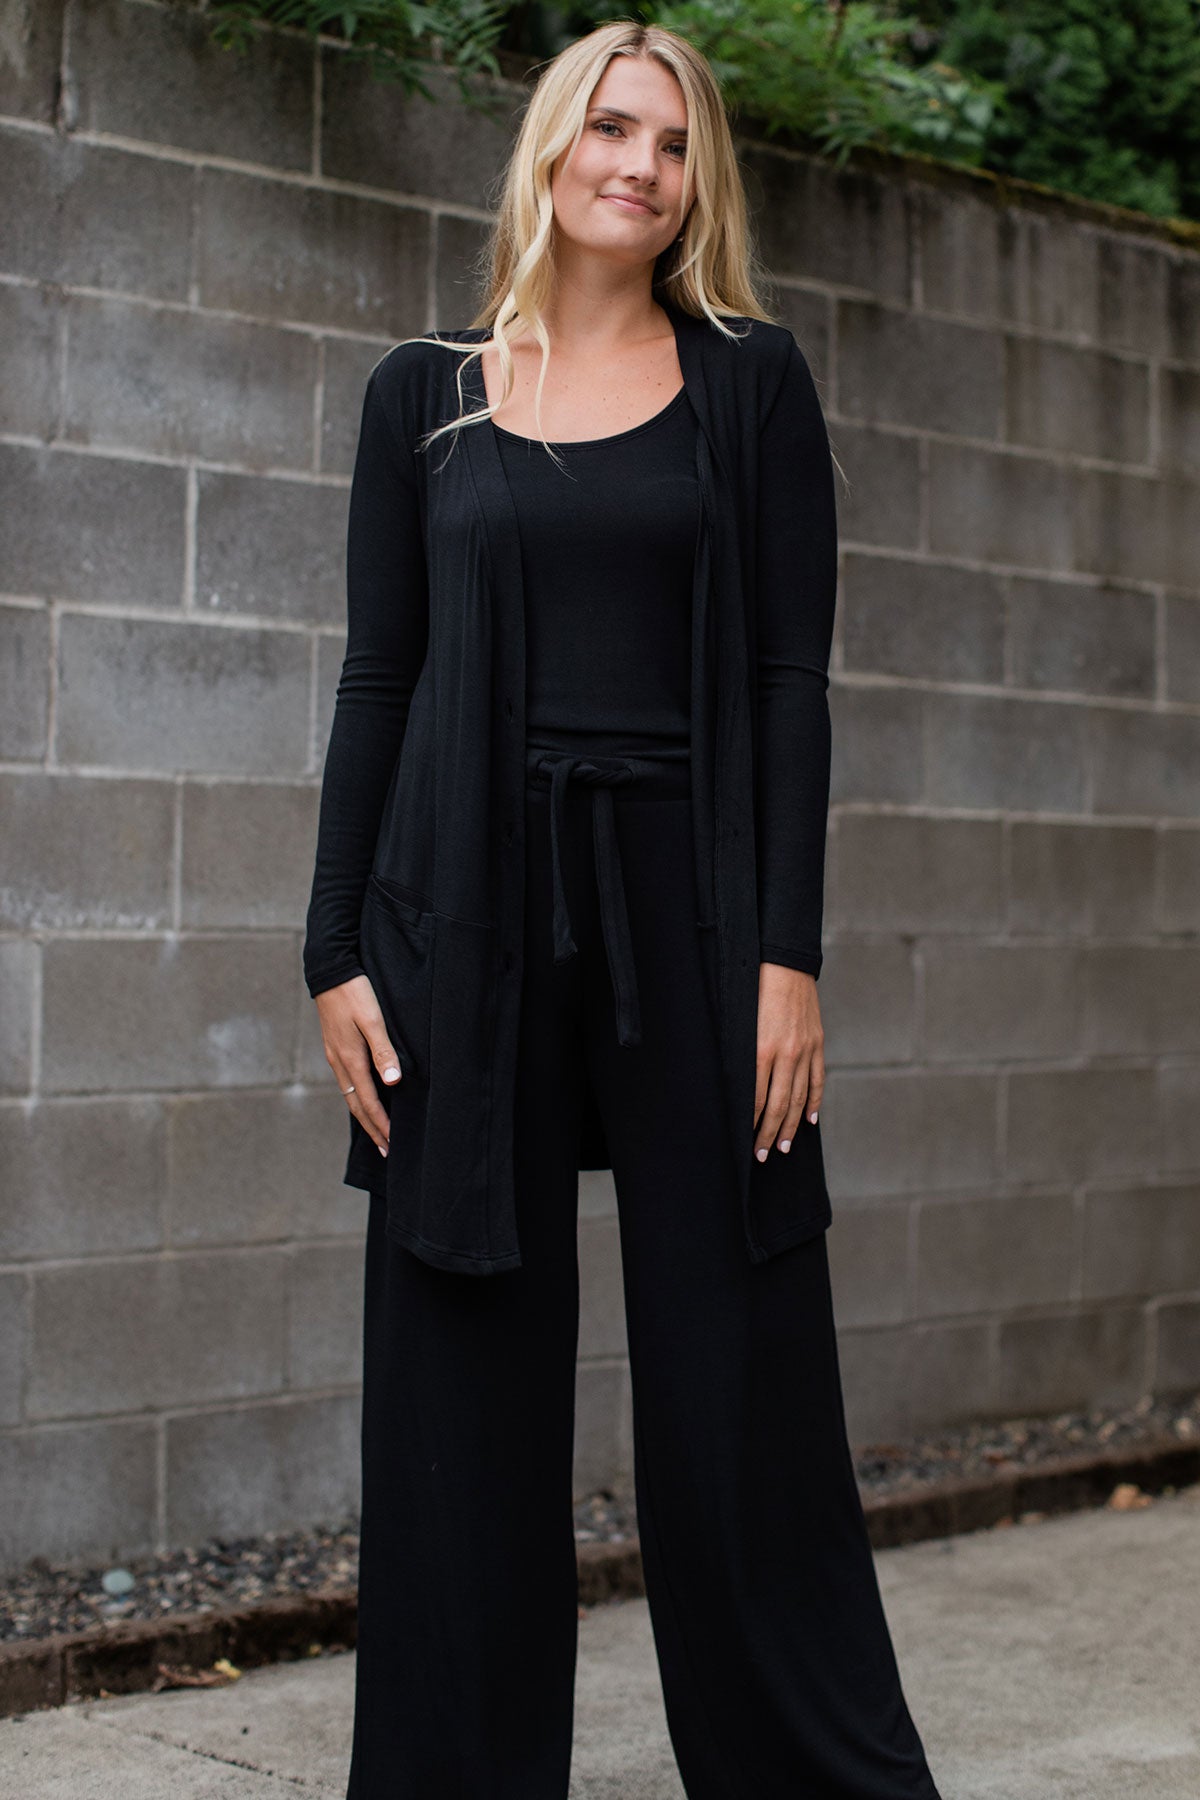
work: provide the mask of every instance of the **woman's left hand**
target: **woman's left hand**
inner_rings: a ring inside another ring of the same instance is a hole
[[[755,1114],[756,1125],[755,1156],[764,1162],[773,1141],[786,1154],[802,1120],[815,1124],[824,1088],[823,1028],[821,1022],[816,978],[804,971],[766,962],[760,963]]]

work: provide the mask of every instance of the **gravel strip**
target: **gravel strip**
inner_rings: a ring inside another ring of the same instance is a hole
[[[0,1578],[0,1642],[31,1642],[120,1620],[154,1620],[312,1592],[353,1589],[357,1577],[358,1521],[356,1516],[327,1527],[234,1540],[212,1539],[198,1547],[128,1559],[121,1567],[53,1565],[40,1556],[23,1570]],[[1179,1401],[1140,1401],[1132,1407],[991,1422],[912,1441],[864,1446],[855,1458],[863,1498],[923,1491],[949,1480],[986,1477],[1093,1452],[1134,1449],[1141,1443],[1173,1438],[1182,1444],[1200,1443],[1200,1393]],[[634,1508],[605,1491],[586,1497],[575,1508],[576,1538],[579,1545],[632,1542],[637,1530]]]

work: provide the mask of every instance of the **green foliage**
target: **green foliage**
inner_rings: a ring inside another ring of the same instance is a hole
[[[660,23],[686,37],[711,59],[732,113],[748,115],[770,137],[786,130],[840,163],[859,145],[913,151],[1023,177],[1073,193],[1162,215],[1200,218],[1200,0],[913,0],[902,14],[897,0],[634,0],[623,12],[598,0],[556,5],[544,0],[431,0],[207,0],[206,10],[220,42],[243,48],[259,25],[283,25],[339,40],[346,53],[366,59],[375,73],[433,99],[420,74],[432,61],[455,73],[465,102],[491,112],[498,104],[473,76],[498,73],[498,48],[545,60],[595,25],[617,17]]]
[[[529,53],[548,58],[598,23],[619,16],[661,24],[687,38],[711,60],[730,110],[752,116],[769,137],[787,131],[812,140],[814,147],[841,163],[860,144],[921,151],[947,159],[977,164],[1000,87],[963,75],[939,61],[917,68],[908,44],[917,19],[899,16],[887,0],[702,0],[645,0],[621,12],[602,3],[556,7],[535,1],[515,8],[508,40]]]
[[[418,92],[431,101],[435,98],[421,75],[431,62],[442,64],[455,74],[463,101],[490,111],[489,96],[472,83],[472,77],[500,72],[494,52],[511,9],[503,0],[434,0],[428,5],[416,0],[208,0],[215,41],[232,50],[243,52],[253,40],[256,26],[269,25],[294,27],[313,37],[326,36],[341,40],[345,53],[363,60],[377,78],[398,81],[407,93]]]
[[[941,61],[917,69],[908,57],[908,41],[915,19],[893,16],[866,0],[834,5],[820,0],[664,0],[654,8],[655,20],[687,37],[710,58],[730,106],[760,120],[768,137],[785,130],[809,138],[840,165],[856,146],[885,145],[969,163],[977,163],[1000,87],[964,77]]]
[[[1155,215],[1200,218],[1200,0],[990,0],[916,0],[937,56],[1000,85],[1004,93],[986,134],[986,166],[1094,199],[1129,206]]]

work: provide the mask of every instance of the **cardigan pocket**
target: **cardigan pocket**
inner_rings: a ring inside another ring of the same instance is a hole
[[[403,1080],[428,1081],[429,1052],[435,937],[433,909],[420,907],[404,895],[412,892],[371,872],[365,893],[360,923],[360,956],[375,991],[389,1037],[398,1057]]]

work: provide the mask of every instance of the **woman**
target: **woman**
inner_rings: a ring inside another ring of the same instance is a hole
[[[612,1168],[617,1192],[634,1407],[636,1497],[646,1582],[671,1738],[689,1799],[938,1800],[900,1685],[845,1433],[824,1234],[830,1216],[817,1124],[824,1075],[817,985],[829,768],[828,665],[836,581],[836,531],[828,440],[808,367],[789,333],[767,319],[750,282],[743,194],[717,85],[706,61],[670,31],[620,21],[599,28],[548,63],[521,124],[493,240],[490,292],[476,325],[398,344],[369,377],[349,511],[349,636],[326,764],[304,970],[351,1122],[346,1181],[368,1189],[357,1692],[349,1800],[566,1800],[577,1630],[572,1484],[578,1301],[576,1210],[579,1167]]]

